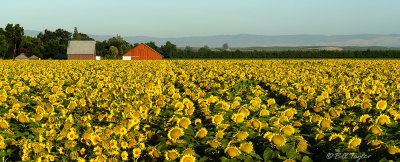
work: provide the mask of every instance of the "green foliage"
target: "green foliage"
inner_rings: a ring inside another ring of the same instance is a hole
[[[151,41],[146,43],[145,44],[154,50],[160,53],[162,52],[159,48],[155,43],[156,42]]]
[[[27,53],[26,53],[28,57],[34,55],[40,58],[43,58],[44,47],[42,41],[38,38],[27,36],[23,36],[23,38],[20,46],[23,48],[27,49]]]
[[[177,50],[176,45],[171,43],[170,41],[167,41],[165,45],[161,46],[161,53],[163,54],[164,58],[168,58],[172,57],[176,54]]]
[[[23,27],[22,27],[18,24],[15,25],[11,24],[7,24],[4,31],[3,32],[6,37],[9,44],[9,49],[12,49],[12,55],[9,55],[8,58],[14,58],[22,40],[22,36],[24,35],[24,31]]]
[[[123,55],[133,48],[133,46],[124,40],[121,36],[117,35],[116,37],[113,37],[107,40],[108,41],[98,42],[96,44],[96,51],[99,56],[109,59],[120,59],[122,56]],[[117,53],[115,55],[109,52],[111,52],[110,48],[113,46],[117,49]]]
[[[377,50],[355,51],[295,51],[239,51],[241,50],[229,51],[226,50],[222,51],[214,51],[210,50],[207,46],[201,48],[197,51],[187,50],[179,50],[170,58],[217,58],[261,58],[259,59],[266,58],[300,58],[298,59],[305,58],[400,58],[400,50]]]
[[[42,58],[46,58],[46,59],[51,57],[55,54],[66,54],[67,50],[68,41],[71,40],[72,33],[62,29],[58,29],[54,31],[55,32],[45,29],[44,33],[40,32],[37,37],[42,42],[38,42],[36,48],[42,51],[43,51]],[[30,50],[28,47],[28,54]],[[40,57],[39,54],[36,56]]]
[[[119,49],[117,50],[119,51],[117,57],[120,58],[132,48],[132,45],[125,41],[121,36],[117,35],[116,37],[113,37],[108,40],[108,42],[107,42],[110,47],[113,46]]]
[[[0,57],[3,58],[4,58],[5,55],[8,50],[8,45],[7,38],[3,35],[0,34]]]
[[[114,46],[111,46],[109,49],[110,57],[111,59],[115,59],[118,55],[118,48]]]
[[[49,58],[50,57],[54,54],[61,54],[65,52],[66,54],[66,45],[60,44],[59,40],[53,39],[52,39],[44,45],[45,53],[43,57],[45,58]]]
[[[80,40],[80,35],[77,28],[78,27],[74,27],[74,31],[73,38],[71,39],[76,40]]]
[[[228,43],[224,43],[222,47],[224,50],[230,49],[229,48]]]

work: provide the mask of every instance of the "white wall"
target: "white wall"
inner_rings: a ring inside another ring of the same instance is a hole
[[[131,56],[124,56],[123,55],[122,60],[131,60]]]

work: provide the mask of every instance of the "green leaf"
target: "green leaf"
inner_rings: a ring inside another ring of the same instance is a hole
[[[264,161],[265,162],[269,161],[267,160],[272,160],[275,156],[273,150],[272,150],[268,148],[264,151],[263,155]]]
[[[287,144],[287,145],[280,147],[276,147],[284,153],[287,153],[291,151],[293,147],[291,145]]]
[[[304,156],[302,160],[302,162],[313,162],[313,160],[308,156]]]
[[[286,153],[286,154],[288,157],[289,158],[296,160],[300,160],[301,159],[301,155],[298,153],[293,149],[292,150]]]
[[[230,160],[229,159],[225,157],[222,157],[220,158],[221,162],[229,162]]]
[[[259,160],[263,160],[262,159],[259,155],[255,153],[253,153],[249,154]]]
[[[200,162],[204,162],[208,160],[210,158],[206,156],[204,156],[200,158],[199,161]]]
[[[244,159],[245,162],[253,162],[253,160],[251,156],[245,156]]]

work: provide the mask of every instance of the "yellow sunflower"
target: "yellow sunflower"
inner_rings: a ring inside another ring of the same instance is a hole
[[[184,131],[181,129],[183,128],[175,127],[171,129],[170,129],[168,133],[168,138],[172,140],[172,141],[176,141],[176,140],[184,135]]]
[[[234,147],[230,146],[225,149],[225,153],[230,157],[235,157],[240,155],[241,153],[241,151],[236,147]]]
[[[128,152],[124,151],[121,153],[121,157],[123,161],[124,161],[128,160]]]
[[[190,119],[186,117],[183,117],[179,119],[178,122],[179,127],[186,129],[188,128],[188,127],[191,123]]]
[[[281,127],[280,132],[286,135],[290,135],[294,134],[295,129],[290,125],[286,125],[286,126]]]
[[[392,155],[394,155],[400,153],[400,149],[396,146],[389,146],[388,148],[387,146],[388,153]]]
[[[373,107],[372,106],[369,100],[364,100],[361,104],[361,108],[366,109]]]
[[[343,142],[344,141],[344,137],[342,135],[334,133],[334,134],[331,135],[329,139],[330,142],[339,143],[339,142]]]
[[[350,99],[349,100],[348,99],[346,103],[349,107],[353,107],[355,104],[354,100]]]
[[[9,124],[6,120],[2,119],[0,121],[0,128],[1,128],[5,129],[9,127]]]
[[[212,140],[210,140],[205,143],[212,147],[215,148],[217,148],[222,144],[216,139]]]
[[[0,102],[5,102],[7,100],[7,96],[5,95],[0,95]]]
[[[360,117],[360,122],[364,123],[368,122],[367,121],[371,116],[367,114],[365,114]]]
[[[245,115],[242,113],[237,113],[239,114],[235,114],[232,116],[232,120],[236,123],[240,123],[244,121],[245,119]]]
[[[67,87],[65,91],[67,94],[72,94],[74,91],[74,89],[70,87]]]
[[[202,139],[203,138],[207,135],[208,132],[206,128],[202,128],[198,131],[197,132],[195,137],[198,138]]]
[[[28,116],[26,116],[24,112],[23,112],[19,113],[19,115],[17,116],[17,120],[22,123],[26,123],[30,121],[29,120]]]
[[[253,143],[251,142],[247,142],[245,143],[241,143],[239,149],[240,147],[240,150],[248,154],[250,154],[253,150]]]
[[[308,146],[308,142],[306,140],[302,139],[301,139],[297,145],[296,150],[296,152],[302,152],[306,151]]]
[[[75,131],[71,131],[67,134],[67,138],[70,140],[74,140],[78,138],[78,136]]]
[[[373,141],[369,141],[368,144],[371,148],[376,149],[380,148],[382,146],[383,142],[380,140],[371,140]]]
[[[376,122],[382,125],[390,124],[390,117],[386,115],[382,114],[376,119]]]
[[[328,128],[328,130],[332,129],[332,120],[328,118],[324,118],[320,120],[318,125],[322,128]]]
[[[309,110],[308,110],[304,112],[303,115],[303,116],[308,117],[306,116],[310,116],[310,114]]]
[[[248,132],[244,131],[241,131],[237,133],[233,136],[239,140],[244,141],[242,140],[246,140],[249,135]]]
[[[135,158],[139,158],[141,154],[141,149],[139,148],[134,148],[132,152],[133,153],[133,157]]]
[[[187,154],[185,156],[184,154],[180,160],[180,162],[195,162],[196,160],[196,159],[193,155]]]
[[[92,135],[90,139],[92,144],[95,145],[97,145],[100,141],[101,143],[101,139],[99,135]]]
[[[381,135],[382,135],[382,130],[379,126],[375,125],[371,125],[368,129],[370,133],[371,132],[372,134]]]
[[[340,111],[336,109],[332,108],[330,108],[329,111],[329,115],[335,118],[340,116]]]
[[[177,110],[182,110],[183,109],[185,105],[181,102],[177,102],[175,105],[175,108],[179,109]]]
[[[251,127],[252,127],[257,130],[260,130],[262,126],[262,124],[259,120],[253,119],[251,122]]]
[[[268,110],[262,109],[259,114],[260,117],[269,116],[270,115],[270,111]]]
[[[348,148],[351,149],[352,149],[360,145],[362,140],[361,139],[357,137],[353,137],[348,143]]]
[[[177,150],[173,149],[174,150],[169,150],[165,152],[165,156],[164,154],[166,160],[175,160],[179,158],[180,156]]]
[[[239,106],[240,106],[240,102],[238,101],[234,101],[232,104],[232,108],[235,109]]]
[[[317,115],[312,115],[310,118],[310,122],[313,123],[319,122],[322,118],[321,116]]]
[[[268,107],[269,106],[270,106],[276,103],[275,99],[273,98],[271,98],[267,100]]]
[[[196,126],[202,123],[201,119],[195,119],[195,124]]]
[[[212,118],[212,123],[217,124],[219,124],[224,120],[223,115],[214,115]]]
[[[386,100],[381,100],[377,102],[376,107],[377,109],[381,110],[385,110],[387,106],[387,104]]]
[[[219,130],[216,134],[215,137],[219,139],[222,139],[223,138],[225,133],[224,132],[223,130]]]
[[[182,153],[182,155],[195,155],[196,154],[194,150],[191,148],[186,148]]]
[[[273,134],[270,139],[270,142],[275,146],[284,146],[286,143],[286,139],[283,135],[277,134]]]

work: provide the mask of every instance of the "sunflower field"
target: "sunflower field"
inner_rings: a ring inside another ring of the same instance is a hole
[[[334,160],[386,161],[399,159],[400,130],[398,126],[400,116],[400,61],[396,60],[174,60],[152,61],[56,61],[0,61],[0,157],[2,161],[181,161],[311,161]]]

